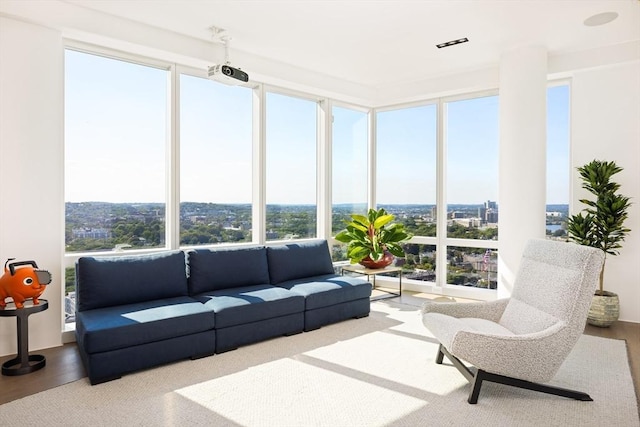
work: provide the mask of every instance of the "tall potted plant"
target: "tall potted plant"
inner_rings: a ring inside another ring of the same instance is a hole
[[[367,215],[351,214],[351,221],[347,221],[347,228],[336,235],[334,239],[347,244],[347,256],[352,264],[359,263],[368,268],[383,268],[393,263],[393,257],[404,257],[405,253],[400,243],[411,238],[410,234],[405,231],[403,223],[392,223],[394,215],[388,213],[381,207],[378,211],[370,208]]]
[[[577,169],[582,180],[582,187],[594,196],[594,200],[590,199],[579,199],[586,207],[583,211],[568,218],[567,229],[569,237],[574,241],[580,244],[593,247],[603,251],[606,259],[607,255],[618,255],[623,242],[626,236],[631,230],[625,227],[624,223],[628,216],[627,211],[631,204],[629,198],[618,193],[620,185],[612,180],[611,177],[624,169],[613,162],[594,160],[589,163]],[[588,316],[588,322],[593,325],[607,327],[617,320],[619,315],[619,300],[617,294],[604,290],[604,265],[600,273],[599,288],[596,290]]]

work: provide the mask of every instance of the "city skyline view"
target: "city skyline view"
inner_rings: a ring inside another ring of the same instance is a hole
[[[165,205],[161,203],[150,203],[66,202],[66,240],[68,252],[117,249],[124,244],[128,247],[154,247],[163,246],[165,241]],[[223,204],[183,202],[180,207],[180,245],[195,245],[252,241],[253,218],[251,204]],[[499,206],[495,202],[487,201],[481,205],[454,204],[447,206],[447,218],[448,237],[463,237],[467,239],[484,239],[495,240],[498,235]],[[266,240],[276,240],[299,238],[316,238],[316,205],[270,205],[267,210],[266,221]],[[379,205],[395,217],[395,222],[403,223],[409,233],[418,236],[435,236],[437,216],[436,205]],[[565,234],[564,223],[568,214],[568,205],[547,205],[547,234],[559,237]],[[332,235],[344,228],[352,213],[366,211],[366,205],[340,204],[332,206]],[[462,231],[462,236],[455,235]]]

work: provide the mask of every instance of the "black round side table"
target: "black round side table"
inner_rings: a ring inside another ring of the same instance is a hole
[[[25,301],[24,309],[17,309],[13,303],[8,304],[4,310],[0,310],[0,317],[16,316],[17,320],[17,334],[18,352],[16,357],[7,361],[2,364],[2,375],[13,376],[27,374],[36,371],[44,367],[46,363],[46,358],[42,355],[29,355],[28,346],[28,316],[48,309],[48,301],[40,299],[38,305],[34,305],[31,300]]]

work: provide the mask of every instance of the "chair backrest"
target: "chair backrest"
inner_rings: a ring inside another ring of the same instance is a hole
[[[562,321],[566,328],[567,344],[573,345],[583,331],[588,312],[604,260],[604,253],[600,250],[578,244],[539,239],[534,239],[527,242],[515,281],[511,297],[499,323],[518,334],[537,332]]]

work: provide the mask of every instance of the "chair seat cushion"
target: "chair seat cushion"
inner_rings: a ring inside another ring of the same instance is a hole
[[[302,279],[294,280],[278,284],[278,286],[288,289],[295,293],[305,297],[306,305],[306,309],[309,310],[331,306],[346,302],[370,297],[372,290],[372,285],[368,282],[361,278],[328,274]]]
[[[497,323],[493,322],[489,320],[477,318],[461,318],[460,321],[464,323],[467,328],[468,329],[464,329],[468,331],[473,331],[485,334],[495,335],[510,336],[516,335],[511,331],[503,326]]]
[[[200,302],[188,297],[176,297],[148,302],[116,306],[78,312],[76,320],[76,332],[79,342],[87,353],[96,353],[128,347],[206,331],[214,328],[214,321],[215,315]]]
[[[439,313],[426,313],[422,316],[430,331],[447,349],[451,350],[451,346],[455,337],[458,332],[463,331],[484,334],[507,336],[514,336],[513,332],[497,323],[485,319],[475,318],[457,318]]]
[[[208,309],[215,312],[217,329],[269,319],[304,311],[304,297],[287,289],[265,284],[244,287],[240,287],[214,291],[194,296],[198,300],[202,302]]]

